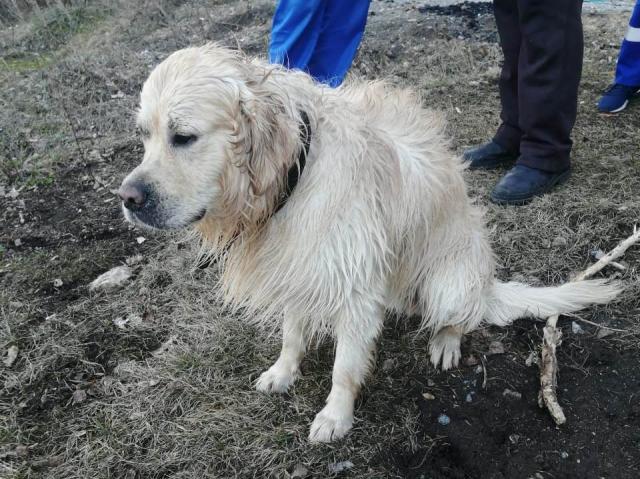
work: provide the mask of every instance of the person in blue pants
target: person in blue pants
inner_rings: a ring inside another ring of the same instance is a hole
[[[304,70],[318,81],[336,87],[341,84],[354,58],[365,29],[370,0],[279,0],[273,19],[269,52],[270,63],[280,63],[288,68]]]
[[[629,27],[621,46],[617,64],[614,83],[608,87],[598,103],[598,110],[603,113],[618,113],[626,108],[630,100],[640,92],[640,0],[637,0],[629,23]]]

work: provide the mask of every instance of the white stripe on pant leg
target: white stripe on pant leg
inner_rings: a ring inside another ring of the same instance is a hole
[[[640,28],[633,27],[629,27],[627,33],[625,37],[625,40],[631,42],[640,42]]]

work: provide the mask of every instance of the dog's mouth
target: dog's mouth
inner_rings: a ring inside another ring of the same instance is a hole
[[[132,211],[123,206],[123,209],[126,220],[138,226],[150,229],[165,230],[177,230],[186,228],[195,224],[202,220],[206,215],[208,209],[204,208],[185,220],[176,221],[176,218],[167,217],[154,210],[150,210],[144,209],[136,211]]]

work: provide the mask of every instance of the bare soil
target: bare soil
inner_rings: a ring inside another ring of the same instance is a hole
[[[538,370],[526,360],[540,349],[542,324],[523,320],[507,328],[476,331],[463,343],[463,366],[446,374],[433,369],[428,361],[426,337],[415,337],[416,318],[390,318],[380,341],[377,365],[358,403],[354,431],[344,440],[328,446],[307,443],[308,426],[329,390],[332,344],[323,345],[304,362],[304,378],[284,397],[267,397],[252,390],[252,383],[278,354],[278,338],[240,322],[215,303],[211,286],[216,270],[194,268],[196,245],[171,235],[153,236],[125,225],[113,191],[143,153],[132,127],[139,89],[150,69],[177,48],[212,40],[257,55],[265,55],[273,2],[164,0],[139,2],[38,2],[39,8],[26,12],[34,2],[6,4],[0,39],[0,354],[16,345],[19,354],[13,365],[0,364],[0,478],[374,477],[455,478],[635,478],[640,467],[640,287],[638,283],[639,248],[625,255],[626,272],[605,269],[605,276],[618,277],[629,286],[619,302],[580,313],[584,320],[623,331],[613,331],[571,318],[560,318],[564,339],[559,351],[559,395],[569,421],[559,428],[537,404]],[[573,178],[563,189],[518,209],[488,204],[487,194],[503,172],[467,172],[470,193],[485,206],[502,277],[537,284],[559,284],[591,262],[592,249],[608,250],[630,234],[640,211],[638,103],[614,118],[597,115],[594,102],[611,79],[627,12],[585,15],[585,63],[575,137]],[[497,125],[500,52],[490,6],[481,3],[429,8],[417,3],[373,0],[365,38],[351,75],[366,79],[383,78],[421,92],[425,105],[446,112],[453,149],[459,151],[490,138]],[[99,274],[130,259],[135,275],[119,292],[90,293],[87,286]],[[350,460],[341,473],[335,468]]]

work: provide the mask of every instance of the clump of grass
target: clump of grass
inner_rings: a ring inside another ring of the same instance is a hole
[[[16,182],[23,173],[23,166],[27,158],[34,153],[34,149],[27,136],[24,132],[17,132],[17,134],[11,135],[4,129],[0,129],[0,177],[4,177],[7,183],[12,184]]]
[[[39,8],[30,15],[30,27],[29,32],[22,40],[21,44],[28,52],[53,52],[69,41],[69,39],[75,35],[89,31],[110,14],[112,8],[108,2],[74,3],[67,5],[56,2],[52,3],[45,8]]]
[[[0,58],[0,71],[3,70],[17,72],[24,72],[34,70],[39,70],[49,65],[53,62],[53,56],[51,55],[34,53],[13,53],[13,54]]]
[[[52,186],[55,181],[55,176],[51,173],[46,173],[38,172],[30,176],[26,182],[26,186],[29,187],[36,186],[45,187]]]
[[[40,154],[36,152],[31,139],[25,131],[18,131],[14,136],[3,130],[0,133],[0,179],[8,185],[33,187],[38,186],[44,187],[53,185],[55,176],[51,169],[60,159],[58,155],[52,152],[48,158],[41,158]]]

